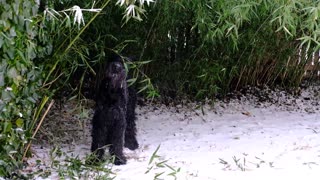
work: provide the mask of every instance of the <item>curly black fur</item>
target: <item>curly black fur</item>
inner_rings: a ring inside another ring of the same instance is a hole
[[[117,165],[126,164],[126,159],[123,153],[123,148],[124,146],[132,150],[138,149],[138,143],[136,137],[136,126],[135,122],[136,118],[135,114],[136,98],[136,91],[131,87],[127,88],[126,77],[126,73],[122,59],[117,57],[112,59],[107,65],[105,77],[101,82],[98,93],[96,97],[96,107],[94,116],[92,122],[93,127],[92,130],[92,142],[91,151],[95,153],[98,161],[103,160],[104,150],[104,146],[109,146],[109,151],[111,155],[115,155],[115,163]]]

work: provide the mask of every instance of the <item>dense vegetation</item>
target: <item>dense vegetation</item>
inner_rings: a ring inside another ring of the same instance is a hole
[[[50,48],[47,46],[39,46],[36,38],[40,35],[36,25],[37,21],[36,18],[38,11],[36,4],[32,1],[17,1],[11,2],[1,1],[0,6],[1,17],[0,24],[1,33],[0,36],[0,89],[1,94],[0,107],[0,158],[0,176],[9,176],[17,167],[21,167],[22,156],[26,144],[30,139],[34,125],[35,114],[36,110],[36,104],[40,103],[41,99],[45,94],[40,93],[39,89],[42,85],[42,79],[45,72],[43,72],[43,66],[36,66],[35,63],[38,57],[44,57],[50,53]]]
[[[39,8],[35,0],[0,0],[0,94],[0,176],[13,177],[21,166],[27,150],[27,146],[36,132],[36,126],[44,113],[44,107],[48,106],[49,99],[56,97],[66,91],[80,98],[88,97],[86,88],[95,86],[95,81],[99,80],[100,72],[107,58],[116,53],[132,57],[136,61],[127,63],[133,75],[131,80],[149,97],[187,97],[193,99],[213,98],[248,85],[262,86],[262,85],[290,87],[298,86],[301,82],[305,63],[311,58],[310,53],[319,49],[319,16],[320,10],[319,1],[309,0],[226,0],[192,1],[188,0],[174,1],[147,1],[125,0],[113,1],[97,1],[93,6],[92,1],[68,0],[59,1],[41,0]],[[74,24],[73,18],[68,15],[73,10],[74,4],[86,9],[97,8],[103,9],[92,12],[83,11],[84,23],[81,18],[75,20],[80,24]],[[302,47],[304,53],[298,53]]]

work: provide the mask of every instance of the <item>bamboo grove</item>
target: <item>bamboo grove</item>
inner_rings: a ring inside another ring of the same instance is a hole
[[[311,53],[320,51],[319,25],[320,1],[312,0],[224,0],[161,0],[148,1],[142,0],[99,0],[94,2],[87,0],[64,0],[60,1],[46,0],[5,0],[0,2],[0,90],[1,94],[0,105],[0,176],[9,177],[16,176],[24,158],[28,156],[28,147],[47,108],[51,99],[60,98],[66,91],[69,97],[90,98],[85,92],[91,91],[99,77],[100,72],[107,58],[114,52],[131,58],[135,61],[127,61],[127,66],[132,76],[130,83],[138,87],[146,97],[169,97],[173,99],[183,97],[195,100],[211,99],[246,86],[264,86],[298,87],[303,79],[305,66],[312,57]],[[71,19],[79,12],[68,15],[69,11],[78,9],[83,7],[83,19]],[[84,12],[90,8],[93,12]]]

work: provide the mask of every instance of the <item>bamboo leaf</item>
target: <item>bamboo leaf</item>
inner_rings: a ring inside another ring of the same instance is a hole
[[[161,145],[158,145],[158,146],[154,152],[153,153],[150,159],[148,164],[150,165],[154,160],[155,159],[160,157],[157,155],[157,154],[159,150]]]

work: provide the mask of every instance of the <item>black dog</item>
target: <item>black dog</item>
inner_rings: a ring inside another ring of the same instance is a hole
[[[126,80],[127,78],[126,71],[124,67],[123,61],[120,57],[116,57],[107,63],[105,76],[100,85],[96,98],[96,108],[92,123],[93,124],[92,133],[92,142],[91,151],[95,153],[98,161],[103,160],[104,150],[104,146],[109,146],[110,155],[115,155],[115,164],[117,165],[126,164],[126,159],[123,153],[123,148],[124,146],[132,150],[138,149],[138,143],[136,139],[135,109],[136,103],[136,93],[134,89],[130,87],[128,89]]]

